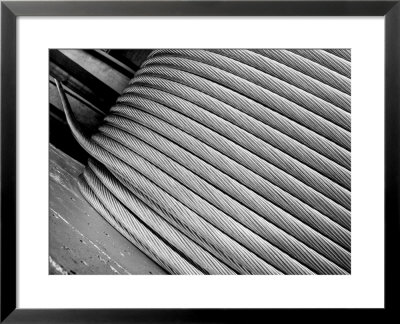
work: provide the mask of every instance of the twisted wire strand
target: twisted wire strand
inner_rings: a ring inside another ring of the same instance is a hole
[[[143,68],[149,67],[155,70],[166,66],[174,72],[168,74],[167,77],[174,81],[176,75],[189,74],[189,78],[193,75],[197,75],[220,84],[229,85],[229,88],[258,102],[288,117],[302,125],[313,130],[326,138],[333,140],[337,139],[339,134],[340,136],[347,139],[349,135],[348,131],[327,120],[311,111],[269,90],[265,89],[258,85],[225,71],[203,63],[178,57],[158,56],[148,60],[143,63]]]
[[[307,221],[315,221],[314,225],[318,228],[320,224],[336,224],[335,222],[331,222],[323,215],[319,213],[311,207],[303,203],[298,199],[270,183],[265,181],[260,177],[250,174],[242,167],[227,160],[221,161],[221,165],[224,164],[225,171],[233,175],[228,176],[226,172],[222,172],[217,168],[177,145],[155,134],[139,124],[127,124],[132,125],[133,130],[122,125],[126,124],[123,120],[116,118],[117,125],[107,120],[113,127],[102,126],[98,131],[116,140],[122,139],[131,150],[136,145],[144,145],[141,155],[150,161],[154,160],[160,164],[163,158],[157,154],[161,152],[203,179],[217,187],[236,199],[246,206],[258,209],[253,205],[258,205],[265,199],[269,200],[276,205],[289,212],[296,215],[306,215]],[[238,178],[245,182],[245,186],[241,184],[233,178]],[[215,153],[215,161],[218,162],[218,155]],[[137,143],[137,139],[138,139],[144,143]],[[341,227],[334,227],[340,231]],[[253,191],[247,188],[252,187]],[[149,156],[154,154],[154,158]],[[317,229],[324,232],[321,228]],[[122,133],[119,129],[123,129]]]
[[[290,232],[298,239],[307,245],[313,247],[315,250],[349,271],[349,255],[334,244],[316,232],[309,229],[295,219],[291,222],[284,218],[278,216],[276,219],[278,227],[279,225]],[[135,170],[109,152],[93,142],[80,131],[79,126],[73,116],[71,111],[67,108],[66,115],[73,133],[82,146],[95,158],[110,168],[116,170],[131,183],[138,183]],[[199,213],[204,217],[220,224],[222,219],[226,219],[221,212],[217,210],[194,195],[190,195],[188,200],[185,196],[190,193],[183,190],[174,190],[174,194],[180,196],[194,211]],[[240,247],[235,244],[236,242],[229,241],[224,245],[223,249],[227,255],[231,250],[237,258],[237,253],[243,253]],[[167,199],[165,206],[175,206],[174,201],[168,200],[169,196],[165,194],[156,195],[152,191],[151,195],[159,201],[163,201]],[[172,188],[177,189],[177,184],[169,183],[163,179],[159,181],[159,185],[164,185],[163,189],[168,190]],[[220,234],[212,236],[213,242],[219,242],[220,239],[226,238]],[[245,266],[251,265],[255,260],[251,257],[249,261],[245,259]],[[224,223],[221,223],[225,231],[230,230],[235,228],[235,226],[226,227]],[[135,163],[135,167],[143,167],[142,162]],[[250,273],[256,273],[261,270],[257,269]],[[181,216],[185,215],[181,209]],[[244,234],[238,236],[245,238]],[[150,186],[146,190],[150,191]],[[240,260],[244,258],[242,254]],[[294,227],[294,231],[290,230]]]
[[[283,151],[290,152],[295,144],[299,150],[307,152],[307,155],[313,155],[315,159],[319,159],[317,152],[326,157],[328,161],[334,162],[350,170],[350,152],[336,144],[289,120],[276,115],[273,111],[266,110],[263,106],[243,100],[237,100],[234,106],[225,103],[211,96],[190,87],[169,80],[154,76],[148,75],[141,75],[134,79],[133,86],[126,89],[124,94],[139,94],[155,101],[162,103],[169,97],[179,101],[185,100],[211,113],[236,125],[243,130],[251,133]],[[228,91],[226,97],[236,97]],[[295,157],[299,159],[302,155],[298,153]],[[260,107],[258,115],[256,109]],[[251,110],[242,107],[251,107]],[[190,116],[196,118],[196,114]],[[256,117],[261,117],[259,121]],[[255,125],[250,128],[249,125]]]
[[[262,49],[253,49],[252,51],[260,55],[276,61],[312,78],[330,86],[349,95],[351,94],[351,83],[350,79],[342,75],[306,58],[286,50]]]
[[[235,225],[233,226],[224,227],[225,232],[219,231],[215,231],[211,226],[207,226],[207,231],[203,228],[199,228],[199,224],[205,224],[202,220],[193,213],[190,218],[185,221],[196,228],[196,230],[202,230],[203,234],[207,233],[209,239],[219,246],[219,250],[234,261],[228,264],[233,267],[240,273],[257,274],[280,274],[280,272],[261,259],[225,234],[224,233],[236,235],[239,241],[243,241],[244,237],[250,233],[243,228],[237,228]],[[137,174],[134,169],[130,169],[127,164],[116,163],[117,168],[123,178],[128,179],[130,183],[134,183],[138,181],[135,177]],[[223,222],[223,220],[217,219],[213,219],[211,220],[218,224]],[[253,242],[247,242],[246,240],[245,244],[251,246]],[[162,194],[164,200],[167,195],[164,191]],[[181,208],[181,220],[184,215]],[[108,162],[108,166],[109,168],[112,162]],[[207,215],[209,219],[213,215]],[[260,252],[266,253],[264,249]],[[135,178],[135,182],[131,181]]]
[[[325,51],[335,55],[346,60],[350,62],[351,60],[351,53],[349,49],[324,49]]]
[[[216,232],[211,228],[207,226],[207,231],[202,231],[207,233],[209,239],[219,246],[219,250],[223,252],[227,256],[228,260],[234,260],[229,263],[237,272],[244,274],[280,274],[280,272],[268,264],[257,257],[251,252],[244,248],[235,241],[231,239],[221,231]],[[124,179],[129,179],[130,183],[134,183],[138,180],[134,178],[135,174],[135,169],[132,169],[130,166],[114,156],[115,155],[109,153],[100,146],[92,144],[88,151],[93,155],[93,157],[100,161],[115,172],[119,172]],[[194,221],[196,217],[191,217],[189,221],[196,226],[199,223]],[[165,193],[161,196],[165,198],[166,194]]]
[[[125,178],[132,172],[132,168],[137,170],[144,175],[155,182],[164,190],[204,217],[213,217],[212,220],[218,223],[224,231],[232,231],[236,232],[236,239],[240,241],[246,238],[244,245],[253,243],[246,236],[250,237],[250,233],[236,222],[232,225],[228,225],[224,222],[232,223],[232,219],[207,201],[192,191],[199,188],[194,188],[193,184],[189,182],[190,189],[186,187],[166,173],[139,155],[128,149],[114,140],[96,134],[92,141],[105,151],[110,152],[126,163],[131,169],[121,166],[119,168],[120,172],[124,172]],[[348,267],[349,257],[349,253],[338,245],[300,221],[296,218],[273,205],[268,203],[260,207],[262,211],[262,216],[271,220],[282,228],[288,230],[293,236],[298,237],[304,240],[312,247],[316,249],[325,256],[332,259],[341,266]],[[216,204],[223,208],[226,208],[235,215],[243,217],[251,211],[236,203],[235,204],[236,209],[232,208],[224,199],[222,202],[217,199],[227,198],[221,193],[217,193],[208,186],[201,186],[203,193]],[[184,171],[183,169],[171,167],[172,175],[180,176],[182,180],[186,180],[179,173]],[[164,160],[167,164],[170,161]],[[232,200],[228,203],[235,203]],[[195,185],[200,185],[197,181]],[[213,198],[213,194],[218,195]],[[106,164],[110,165],[110,161]],[[165,168],[165,164],[161,167]],[[186,171],[184,174],[188,175]]]
[[[208,227],[206,232],[214,244],[218,244],[225,257],[234,261],[229,264],[236,269],[239,273],[250,274],[281,274],[281,272],[274,268],[225,234],[221,231],[215,231],[212,227]],[[138,179],[133,178],[137,173],[133,168],[103,148],[92,141],[77,122],[74,116],[63,91],[60,91],[61,97],[69,125],[74,136],[84,149],[92,155],[96,159],[114,171],[119,173],[131,183],[136,183]],[[203,215],[209,218],[218,223],[220,219],[211,214],[206,213]],[[197,225],[202,222],[202,218],[197,218],[197,222],[194,222],[195,217],[189,217],[190,223]],[[164,193],[157,197],[161,201],[170,198]],[[228,227],[224,229],[236,231],[236,225]],[[241,233],[238,238],[246,239],[246,233]],[[113,213],[114,217],[118,217],[118,211]],[[186,215],[181,208],[181,217]],[[168,201],[169,204],[173,206],[173,201]],[[107,200],[103,195],[101,199]],[[125,208],[119,208],[124,212]],[[184,194],[183,190],[178,193]],[[61,86],[57,82],[59,89]],[[139,236],[138,240],[142,240]],[[140,166],[140,163],[135,165]],[[119,205],[117,207],[124,207]],[[165,264],[159,263],[163,266]],[[169,185],[167,188],[171,188]],[[193,204],[199,207],[199,205]],[[244,228],[242,230],[247,231]]]
[[[129,240],[139,248],[147,255],[154,260],[164,268],[173,274],[194,274],[199,275],[204,274],[178,255],[168,246],[144,226],[140,223],[132,219],[132,214],[128,211],[108,192],[99,183],[90,185],[87,181],[87,177],[79,179],[78,185],[83,195],[96,210],[103,217]]]
[[[192,137],[155,117],[138,110],[135,115],[134,119],[124,118],[123,115],[109,115],[105,120],[111,127],[103,126],[99,130],[107,134],[111,134],[114,129],[121,129],[145,141],[165,154],[175,158],[176,154],[182,161],[193,154],[195,156],[223,172],[254,191],[263,195],[265,199],[280,199],[281,196],[295,205],[306,201],[309,206],[318,210],[324,213],[346,229],[350,229],[350,212],[317,192],[306,186],[301,182],[294,179],[281,178],[277,175],[268,176],[271,181],[265,182],[262,177],[226,156]],[[195,172],[205,172],[197,164],[190,169]],[[283,206],[288,203],[280,201],[275,204]],[[210,180],[217,185],[220,183],[214,179]],[[208,165],[204,165],[204,170],[208,169]],[[273,194],[267,192],[272,189]],[[191,167],[188,163],[184,166]],[[206,177],[214,177],[207,174]],[[272,185],[272,183],[278,183],[278,185]],[[173,144],[177,142],[178,146]],[[293,207],[290,204],[289,209]],[[302,199],[295,199],[298,197]]]
[[[188,187],[199,196],[205,199],[229,215],[236,213],[244,213],[248,208],[256,212],[261,215],[276,209],[283,209],[277,204],[273,204],[269,201],[267,201],[255,192],[249,190],[221,172],[198,159],[188,154],[179,154],[179,147],[173,147],[178,158],[185,159],[184,164],[191,163],[201,176],[197,176],[196,174],[136,137],[131,136],[127,133],[113,128],[106,128],[104,127],[99,129],[102,134],[97,134],[93,137],[93,141],[104,147],[107,146],[107,150],[115,150],[115,155],[120,156],[131,156],[129,151],[124,148],[135,149],[134,153],[152,164],[162,170],[180,183]],[[280,204],[292,209],[299,220],[328,237],[333,241],[348,249],[350,240],[349,232],[319,213],[303,205],[297,204],[292,199],[292,204],[287,204],[281,192],[275,192],[273,194],[277,196]],[[225,192],[229,192],[230,196],[209,185],[213,180],[223,188]],[[112,139],[117,142],[124,143],[124,147],[117,145],[113,142],[109,142],[108,138]],[[166,150],[171,151],[172,147],[172,142],[167,148],[168,143],[164,142],[164,146]],[[130,160],[128,164],[133,165]],[[135,162],[140,161],[135,158]],[[235,197],[231,200],[229,197]],[[161,142],[161,138],[157,139]]]
[[[164,192],[151,181],[139,173],[135,173],[131,174],[136,178],[134,184],[115,174],[116,178],[134,193],[160,214],[174,222],[189,236],[194,235],[194,240],[201,244],[205,244],[205,248],[215,255],[221,254],[226,257],[226,254],[217,249],[209,238],[211,230],[207,229],[204,240],[199,236],[202,231],[197,228],[192,231],[191,228],[198,225],[198,223],[192,223],[193,211],[172,198]],[[266,220],[262,218],[257,218],[253,219],[247,218],[241,218],[243,224],[261,237],[270,242],[295,259],[302,263],[317,273],[322,274],[347,274],[347,272],[303,243]],[[190,217],[186,226],[184,216],[188,214]],[[152,195],[143,195],[144,190]],[[198,221],[202,222],[201,217]]]
[[[168,66],[160,65],[147,65],[142,68],[135,74],[135,78],[131,80],[131,84],[136,82],[136,78],[145,75],[155,76],[161,78],[185,85],[190,88],[197,90],[234,107],[240,110],[245,110],[253,117],[268,124],[267,116],[274,112],[277,119],[282,118],[283,122],[292,121],[292,126],[297,125],[297,128],[302,130],[307,129],[309,133],[313,133],[319,138],[324,138],[328,141],[335,143],[347,150],[350,150],[350,133],[346,130],[336,126],[334,129],[329,128],[334,124],[327,121],[324,123],[323,118],[310,112],[303,110],[298,106],[276,95],[272,99],[271,104],[261,102],[268,100],[268,96],[260,94],[261,99],[252,97],[251,94],[243,94],[231,88],[227,88],[216,80],[209,79],[204,77]],[[313,125],[317,120],[321,125],[317,124]],[[248,87],[247,83],[240,86]],[[242,106],[243,101],[246,103]]]
[[[174,194],[176,198],[186,205],[191,204],[191,207],[197,212],[201,211],[205,217],[209,218],[214,224],[234,238],[238,242],[256,253],[256,254],[265,258],[274,257],[269,261],[274,262],[278,261],[283,257],[279,255],[280,252],[272,247],[268,242],[263,241],[257,236],[239,223],[235,221],[227,215],[218,210],[205,200],[195,194],[192,190],[188,190],[178,182],[159,169],[155,167],[139,155],[130,151],[119,145],[112,140],[97,135],[93,139],[96,143],[105,148],[109,149],[112,153],[125,162],[131,167],[133,167],[150,179],[156,183],[163,186],[162,189],[171,194]],[[254,269],[251,273],[258,273],[267,264],[256,262],[253,258]],[[210,189],[203,185],[202,189],[206,190]],[[195,218],[190,221],[195,222]],[[214,216],[218,213],[219,217]],[[209,206],[207,208],[201,205]]]
[[[279,54],[275,56],[277,60],[271,59],[266,55],[261,55],[255,50],[251,51],[241,50],[233,50],[217,49],[212,51],[219,53],[223,53],[257,69],[266,73],[271,74],[284,81],[315,96],[340,108],[347,112],[351,112],[350,79],[343,77],[339,77],[337,73],[329,70],[325,70],[319,66],[315,66],[316,71],[313,71],[317,78],[310,77],[305,73],[298,71],[287,64],[288,53],[282,49]],[[328,74],[330,79],[328,83],[320,81],[324,74]],[[336,109],[330,105],[327,105],[326,108]],[[276,53],[276,50],[270,50]],[[308,106],[308,102],[304,105]],[[331,86],[331,84],[336,86]]]
[[[349,78],[351,77],[351,66],[349,62],[337,56],[323,50],[296,49],[291,49],[290,51],[296,54],[306,58],[317,63],[346,77]]]
[[[252,235],[258,240],[258,244],[262,247],[262,258],[272,264],[277,268],[282,271],[289,274],[313,274],[313,272],[308,269],[294,259],[289,257],[288,255],[275,247],[268,242],[264,242],[256,236]],[[125,195],[124,201],[126,201],[126,197],[131,196],[125,191],[119,190],[118,185],[113,182],[108,182],[109,189],[113,192]],[[173,223],[187,232],[187,227],[182,226],[182,222],[179,216],[176,218],[170,216],[170,218],[165,218]],[[162,210],[165,216],[166,210],[162,208],[155,202],[151,200],[150,206],[155,209]],[[196,222],[197,217],[191,219],[190,224],[191,227],[197,227]],[[157,229],[170,236],[170,230],[166,229],[160,228]],[[121,183],[126,184],[127,189],[132,186],[128,183],[120,178]],[[97,170],[97,172],[102,179],[104,179],[104,172]],[[214,253],[216,252],[218,256],[224,252],[220,250],[214,249]],[[139,191],[134,189],[132,191],[136,193]],[[196,232],[197,233],[196,237],[202,237]],[[144,197],[143,193],[138,195]],[[210,224],[206,226],[210,229]],[[154,227],[159,226],[155,223]],[[203,267],[208,266],[205,263]],[[147,197],[146,201],[150,201]],[[196,226],[192,226],[194,222]],[[190,245],[186,248],[190,249]]]
[[[294,185],[292,179],[293,177],[299,180],[333,200],[342,204],[347,210],[350,206],[350,193],[339,185],[304,165],[300,164],[286,155],[254,137],[246,134],[237,127],[230,131],[229,124],[217,118],[202,118],[208,123],[213,121],[220,126],[225,126],[223,132],[225,136],[220,135],[211,128],[213,124],[206,127],[183,115],[165,107],[153,101],[136,96],[130,96],[124,95],[119,102],[126,102],[131,106],[124,106],[118,105],[110,109],[112,113],[123,115],[128,118],[133,119],[137,118],[138,110],[151,114],[173,125],[233,159],[240,164],[246,166],[263,177],[270,179],[268,174],[272,172],[287,180],[289,185]],[[190,105],[186,104],[181,107],[191,108]],[[303,160],[309,156],[306,154]],[[130,109],[134,107],[138,109]]]
[[[185,235],[172,226],[161,217],[136,196],[129,192],[129,190],[125,187],[104,167],[94,162],[89,160],[89,167],[85,169],[85,179],[91,179],[87,181],[96,186],[100,183],[106,187],[117,199],[144,223],[150,227],[154,232],[159,233],[161,237],[178,250],[201,269],[208,274],[235,274],[235,272],[214,257]]]
[[[351,270],[351,200],[350,73],[349,50],[211,50],[156,50],[151,53],[111,110],[96,134],[89,136],[76,121],[61,85],[57,82],[68,123],[77,141],[92,156],[79,182],[81,193],[98,212],[129,240],[170,273],[191,274],[349,274]]]
[[[200,244],[205,244],[208,250],[226,264],[241,274],[263,274],[267,273],[280,274],[280,272],[271,267],[258,257],[232,238],[236,234],[231,231],[231,227],[226,227],[224,232],[219,229],[220,225],[223,221],[216,218],[215,215],[207,214],[202,217],[196,211],[189,208],[140,173],[133,169],[129,172],[129,179],[125,175],[118,175],[114,169],[115,177],[128,188],[132,192],[136,193],[145,191],[151,194],[145,196],[141,194],[138,195],[143,197],[154,210],[162,211],[165,218],[171,223],[180,228],[194,238]],[[306,268],[300,267],[295,272],[311,273]],[[263,252],[264,258],[268,258],[268,252],[269,248]],[[288,260],[295,264],[297,262]],[[274,260],[275,263],[280,260]]]
[[[149,57],[181,57],[193,61],[193,60],[210,65],[235,75],[249,81],[275,93],[307,109],[345,129],[349,129],[350,121],[350,115],[345,112],[350,112],[350,96],[344,93],[310,78],[286,66],[250,51],[238,50],[181,50],[165,49],[153,51]]]

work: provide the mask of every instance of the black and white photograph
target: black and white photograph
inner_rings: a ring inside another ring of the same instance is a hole
[[[351,48],[150,49],[67,49],[49,49],[49,275],[348,275],[352,274],[351,259]]]

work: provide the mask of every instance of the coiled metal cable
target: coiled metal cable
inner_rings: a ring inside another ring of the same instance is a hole
[[[96,134],[89,136],[76,122],[61,85],[57,82],[68,122],[75,137],[92,158],[80,179],[80,190],[89,203],[128,239],[169,272],[177,274],[348,274],[351,269],[351,203],[350,72],[348,51],[298,50],[155,50],[149,56],[111,110]]]

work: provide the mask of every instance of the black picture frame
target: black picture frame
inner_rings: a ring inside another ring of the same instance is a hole
[[[24,309],[16,308],[16,238],[17,185],[16,180],[16,139],[17,133],[16,112],[16,19],[20,16],[384,16],[385,22],[385,309],[368,310],[326,310],[292,310],[291,316],[302,317],[308,320],[330,317],[343,319],[343,311],[347,314],[357,312],[357,321],[367,316],[369,320],[378,319],[382,322],[384,316],[398,309],[398,298],[399,276],[396,264],[400,254],[399,243],[400,221],[399,217],[400,145],[400,23],[400,0],[394,1],[146,1],[81,1],[5,1],[1,3],[1,268],[1,312],[0,321],[7,323],[65,323],[114,322],[118,323],[133,322],[137,323],[148,322],[178,323],[197,322],[249,322],[259,318],[263,321],[271,314],[283,316],[283,310],[257,309],[197,309],[78,309]]]

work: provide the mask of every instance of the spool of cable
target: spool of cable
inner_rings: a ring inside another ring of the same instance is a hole
[[[297,50],[156,50],[151,53],[112,108],[96,134],[89,137],[76,121],[68,103],[61,84],[57,83],[68,122],[76,139],[91,156],[79,183],[82,194],[95,209],[129,240],[169,272],[175,274],[350,274],[351,248],[351,168],[350,63],[348,50]]]

